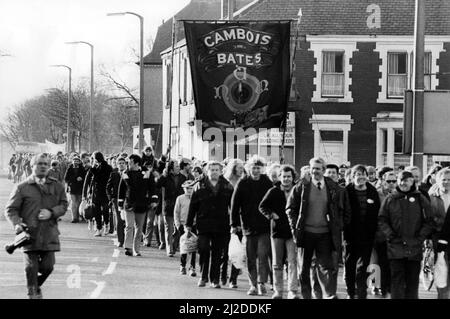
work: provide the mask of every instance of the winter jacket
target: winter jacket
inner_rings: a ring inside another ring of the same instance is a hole
[[[186,180],[186,179],[182,174],[178,174],[178,184],[175,183],[175,178],[173,174],[166,175],[161,175],[159,179],[158,179],[156,183],[156,187],[161,189],[162,201],[161,199],[162,210],[162,214],[166,216],[173,216],[174,209],[176,198],[184,193],[184,192],[181,186]]]
[[[106,190],[107,195],[109,201],[113,200],[117,200],[118,196],[118,191],[119,185],[121,178],[121,174],[117,168],[115,168],[111,173],[107,183]]]
[[[118,194],[118,204],[119,208],[132,209],[136,213],[145,213],[148,209],[150,203],[155,193],[155,185],[152,174],[148,172],[144,172],[140,170],[134,171],[126,170],[122,175],[119,183]]]
[[[92,166],[87,173],[83,187],[83,197],[86,198],[88,194],[92,195],[92,199],[93,203],[103,203],[107,201],[106,186],[109,178],[112,171],[112,167],[106,162],[102,162],[99,166],[96,167]]]
[[[34,175],[32,175],[24,181],[16,186],[12,192],[5,210],[5,215],[9,222],[14,226],[23,222],[28,226],[32,239],[32,243],[28,245],[24,246],[24,251],[60,251],[58,223],[58,218],[64,215],[67,209],[68,204],[64,187],[62,184],[52,177],[47,177],[45,183],[41,186],[36,183]],[[52,213],[51,218],[47,220],[39,220],[38,217],[41,209],[49,209]]]
[[[48,177],[52,177],[58,181],[62,183],[64,180],[64,176],[60,168],[55,168],[57,169],[50,168],[47,175]]]
[[[223,177],[221,176],[216,187],[218,192],[214,193],[212,186],[207,176],[195,183],[190,203],[186,226],[191,227],[194,225],[194,219],[198,234],[207,233],[230,233],[229,219],[230,221],[229,212],[231,199],[233,192],[233,188],[229,182]]]
[[[435,246],[436,248],[437,243],[445,221],[449,211],[450,211],[450,207],[446,212],[443,199],[441,197],[441,192],[439,187],[431,187],[429,193],[430,198],[430,202],[433,212],[433,222],[434,230],[431,237],[432,237]]]
[[[366,183],[366,209],[365,216],[361,216],[361,210],[360,203],[358,199],[357,192],[353,183],[346,186],[351,208],[351,221],[348,225],[344,226],[344,240],[350,244],[366,244],[372,246],[375,239],[378,223],[378,215],[380,207],[380,201],[378,193],[375,187],[370,183]]]
[[[65,175],[64,179],[69,189],[70,194],[79,195],[81,195],[83,190],[83,186],[86,175],[86,170],[80,165],[76,168],[75,168],[72,163],[68,168]],[[81,180],[79,182],[78,179],[80,176]]]
[[[426,197],[414,187],[407,193],[402,192],[398,189],[386,197],[381,206],[378,221],[378,226],[387,239],[388,249],[388,259],[400,259],[407,258],[411,260],[422,260],[422,246],[424,241],[431,233],[433,229],[433,225],[432,221],[433,213],[430,203]]]
[[[250,176],[243,177],[237,184],[234,190],[231,202],[231,227],[241,226],[241,222],[242,222],[243,235],[257,235],[271,232],[270,231],[270,221],[262,215],[259,210],[259,206],[261,201],[269,189],[273,187],[271,180],[265,174],[261,174],[260,179],[257,181],[253,180]]]
[[[345,189],[340,186],[328,177],[324,177],[327,190],[328,204],[327,219],[329,228],[332,238],[333,248],[337,251],[341,250],[342,242],[342,233],[344,226],[351,222],[351,210],[349,206],[348,194]],[[306,215],[308,208],[308,204],[311,187],[311,181],[307,180],[301,180],[293,189],[287,201],[286,210],[291,230],[294,234],[294,238],[298,247],[305,247],[304,239]]]
[[[259,210],[266,218],[270,220],[271,236],[274,238],[283,238],[288,239],[292,238],[292,233],[290,229],[288,218],[285,211],[286,203],[285,191],[281,189],[281,183],[277,182],[266,194],[262,200],[259,206]],[[272,213],[276,213],[280,218],[276,220],[271,217]]]

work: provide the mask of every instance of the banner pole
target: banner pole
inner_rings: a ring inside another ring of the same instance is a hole
[[[170,84],[170,93],[167,97],[167,98],[169,105],[169,134],[167,154],[169,161],[171,158],[171,150],[172,144],[171,146],[172,138],[172,97],[173,93],[174,75],[174,51],[176,35],[176,30],[175,32],[176,25],[176,21],[175,16],[173,16],[172,31],[172,35],[171,56],[171,65],[170,63],[171,68],[170,77],[171,75]],[[169,72],[168,75],[169,77]]]
[[[287,104],[285,108],[285,112],[284,116],[283,125],[282,144],[280,148],[280,164],[284,164],[285,156],[284,157],[285,138],[287,126],[287,118],[288,112],[287,112],[290,95],[290,94],[294,72],[295,58],[299,33],[300,25],[302,14],[302,10],[300,7],[298,14],[297,26],[296,27],[296,32],[294,40],[294,46],[292,56],[290,75],[289,83],[287,93],[288,97],[286,101]]]

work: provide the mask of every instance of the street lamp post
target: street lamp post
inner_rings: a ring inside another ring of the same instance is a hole
[[[120,16],[130,14],[128,15],[133,15],[139,18],[140,22],[140,91],[139,114],[139,133],[138,142],[139,154],[143,150],[144,138],[143,131],[144,127],[143,123],[144,119],[144,70],[143,55],[144,29],[143,20],[144,20],[142,16],[133,12],[120,12],[118,13],[108,13],[107,16]]]
[[[66,42],[66,44],[85,44],[89,46],[90,47],[91,55],[91,62],[90,71],[91,73],[90,78],[91,76],[90,83],[90,96],[89,117],[89,145],[88,147],[89,153],[92,153],[93,127],[93,106],[94,84],[94,46],[90,43],[83,41],[73,41],[71,42]]]
[[[66,152],[69,153],[70,151],[69,143],[70,133],[70,124],[71,118],[70,120],[71,109],[70,105],[71,95],[71,74],[72,70],[69,66],[65,65],[51,65],[51,67],[63,67],[69,70],[69,80],[68,99],[67,119],[67,135],[66,148]]]

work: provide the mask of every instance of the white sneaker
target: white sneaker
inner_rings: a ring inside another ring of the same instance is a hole
[[[103,229],[103,236],[107,236],[109,233],[109,227],[110,226],[106,225],[105,226]]]
[[[97,229],[95,232],[94,236],[97,237],[101,237],[102,235],[102,231]]]

